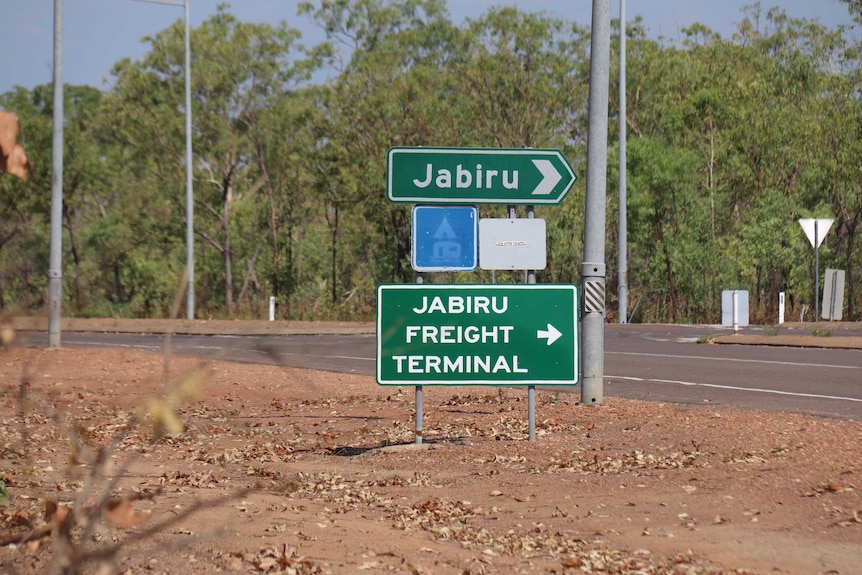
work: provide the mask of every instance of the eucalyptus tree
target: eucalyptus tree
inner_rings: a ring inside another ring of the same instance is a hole
[[[647,38],[642,28],[634,26],[631,30],[628,83],[628,143],[629,260],[632,295],[638,297],[641,316],[649,320],[688,321],[707,310],[715,299],[716,274],[722,267],[718,245],[724,226],[716,219],[723,211],[715,207],[721,200],[721,181],[716,177],[717,161],[723,155],[720,131],[730,97],[727,93],[729,61],[720,66],[701,56],[691,45],[675,47]],[[699,26],[692,29],[689,37],[698,37],[714,43],[718,41],[708,29]]]
[[[849,105],[843,72],[835,68],[843,58],[841,30],[830,31],[810,21],[791,18],[778,8],[764,12],[756,5],[746,8],[745,16],[733,38],[726,41],[698,23],[683,31],[685,35],[679,46],[640,38],[631,42],[629,86],[631,150],[638,155],[639,138],[659,140],[664,153],[654,157],[651,163],[630,165],[632,216],[632,285],[643,286],[646,300],[658,301],[675,300],[675,308],[650,309],[650,301],[645,302],[647,312],[664,317],[697,318],[708,321],[717,318],[719,289],[748,289],[753,293],[754,319],[774,317],[778,291],[789,290],[798,299],[809,299],[794,270],[803,263],[796,243],[804,240],[795,221],[801,216],[827,212],[829,190],[835,188],[824,173],[828,163],[824,154],[832,145],[824,127],[831,108]],[[687,208],[677,212],[659,211],[682,233],[670,248],[653,238],[638,225],[660,225],[636,213],[638,206],[653,204],[671,189]],[[678,165],[685,160],[684,177],[673,182],[648,176],[652,172],[662,172],[661,163]],[[670,296],[671,274],[686,278],[684,298]],[[646,273],[655,257],[672,256],[661,275]],[[853,139],[844,128],[829,132],[833,142],[837,133],[845,144]],[[842,189],[849,191],[854,188],[844,183]],[[658,148],[654,142],[643,149]],[[851,149],[842,144],[842,154]]]
[[[256,266],[280,305],[284,304],[284,317],[293,317],[291,296],[308,278],[304,264],[305,246],[309,231],[320,219],[320,203],[314,191],[315,179],[319,164],[319,148],[326,135],[321,129],[323,111],[320,102],[326,87],[311,87],[306,89],[287,92],[276,98],[270,106],[260,112],[260,118],[250,126],[256,164],[252,170],[255,179],[261,186],[257,201],[265,205],[259,212],[266,215],[267,236],[260,238],[268,243],[267,257]],[[248,282],[244,282],[239,299],[248,291]]]
[[[858,117],[858,99],[853,86],[859,56],[849,49],[843,27],[832,30],[809,20],[792,18],[778,8],[772,8],[761,19],[755,11],[740,26],[740,38],[762,56],[761,75],[765,102],[758,117],[749,116],[748,130],[741,125],[736,133],[744,148],[745,157],[756,159],[760,164],[749,163],[756,202],[739,237],[761,237],[766,223],[776,218],[784,224],[765,242],[746,241],[746,249],[763,264],[764,277],[752,278],[759,293],[765,285],[770,295],[786,287],[801,300],[812,301],[814,281],[791,269],[810,269],[810,248],[796,221],[800,217],[836,217],[836,226],[822,252],[829,266],[850,267],[850,280],[854,282],[854,246],[860,218],[860,188],[853,174],[859,161],[858,123],[849,120]],[[847,259],[842,264],[835,255],[842,251]]]
[[[302,9],[312,13],[335,45],[344,47],[343,64],[326,102],[328,135],[321,153],[328,167],[321,170],[317,188],[326,201],[333,238],[337,238],[342,219],[335,220],[343,207],[349,209],[352,230],[343,243],[353,252],[347,259],[354,264],[342,272],[343,279],[366,276],[363,285],[369,299],[373,298],[374,284],[384,281],[405,281],[413,276],[409,268],[410,220],[408,207],[388,203],[385,198],[385,171],[386,151],[392,146],[457,145],[457,119],[452,106],[451,61],[458,56],[458,29],[451,24],[443,0],[336,0],[321,2],[317,8],[306,2]],[[354,293],[352,288],[341,290],[347,294]],[[350,279],[342,288],[349,288]]]
[[[229,13],[227,5],[223,5],[192,33],[193,58],[192,66],[195,214],[194,231],[208,250],[200,251],[199,304],[212,310],[220,308],[214,298],[222,297],[226,314],[234,314],[236,286],[254,283],[255,264],[263,236],[270,233],[269,219],[259,213],[262,204],[253,200],[265,182],[249,173],[258,167],[254,131],[265,110],[279,97],[308,79],[314,65],[305,58],[298,43],[300,33],[283,22],[277,25],[242,23]],[[179,22],[149,39],[150,51],[138,62],[123,61],[115,67],[116,82],[111,95],[111,118],[117,139],[132,150],[133,157],[148,164],[152,179],[164,188],[180,191],[183,171],[182,142],[183,28]],[[234,279],[236,260],[247,263],[242,283]],[[180,193],[171,195],[178,215],[182,214]]]
[[[452,85],[458,96],[455,110],[461,145],[509,148],[559,148],[575,163],[577,171],[582,171],[586,137],[589,67],[588,54],[589,34],[579,25],[544,14],[523,12],[513,8],[492,8],[477,19],[468,21],[463,39],[464,54],[455,64]],[[549,219],[549,262],[544,281],[575,281],[578,273],[582,224],[582,186],[580,182],[563,204],[539,213]]]
[[[18,307],[23,311],[37,309],[45,303],[47,278],[43,272],[47,269],[48,255],[48,235],[47,220],[49,209],[51,138],[51,110],[45,115],[45,104],[39,96],[42,92],[19,87],[0,96],[0,106],[18,116],[20,128],[18,142],[24,146],[33,170],[27,179],[23,180],[6,173],[0,173],[0,311],[11,305]]]
[[[63,290],[68,299],[65,311],[70,314],[84,313],[97,303],[98,297],[90,288],[102,271],[89,256],[87,244],[88,225],[98,214],[105,195],[105,179],[110,169],[105,160],[105,145],[98,133],[98,121],[102,92],[93,87],[66,85],[65,90],[64,168],[62,225],[64,236],[64,279],[68,289]],[[21,88],[4,96],[4,105],[17,112],[23,130],[22,139],[33,169],[29,181],[16,184],[9,182],[0,183],[0,194],[6,196],[0,226],[0,253],[7,242],[19,239],[24,241],[45,240],[44,246],[30,245],[20,253],[33,263],[48,269],[44,260],[48,232],[43,218],[49,208],[50,169],[53,108],[53,93],[50,85],[42,85],[28,91]],[[31,264],[14,257],[6,261],[11,267],[4,277],[30,278]],[[42,302],[44,298],[36,286],[42,287],[43,281],[36,279],[28,295],[18,291],[22,301]]]

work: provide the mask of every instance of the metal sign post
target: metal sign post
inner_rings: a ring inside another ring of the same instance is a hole
[[[815,250],[815,291],[814,295],[815,307],[815,321],[818,321],[820,316],[819,309],[819,247],[829,230],[834,220],[824,218],[822,219],[800,219],[798,220],[812,246]]]

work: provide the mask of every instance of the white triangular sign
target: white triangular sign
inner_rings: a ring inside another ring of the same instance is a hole
[[[812,247],[817,248],[822,243],[834,220],[832,219],[825,218],[823,219],[800,219],[798,220],[804,231]],[[816,234],[815,231],[815,221],[816,223]]]

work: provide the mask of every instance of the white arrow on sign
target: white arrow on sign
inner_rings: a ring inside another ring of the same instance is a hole
[[[553,165],[551,161],[543,159],[534,159],[532,161],[538,170],[542,173],[543,179],[531,194],[533,195],[549,195],[562,178],[562,176]]]
[[[537,330],[537,338],[542,339],[547,339],[547,345],[549,346],[561,337],[562,333],[549,323],[547,326],[548,330]]]

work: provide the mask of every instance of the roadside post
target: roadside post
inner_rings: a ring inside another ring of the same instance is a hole
[[[778,325],[783,324],[785,319],[785,292],[781,291],[783,292],[779,292],[778,315]]]

